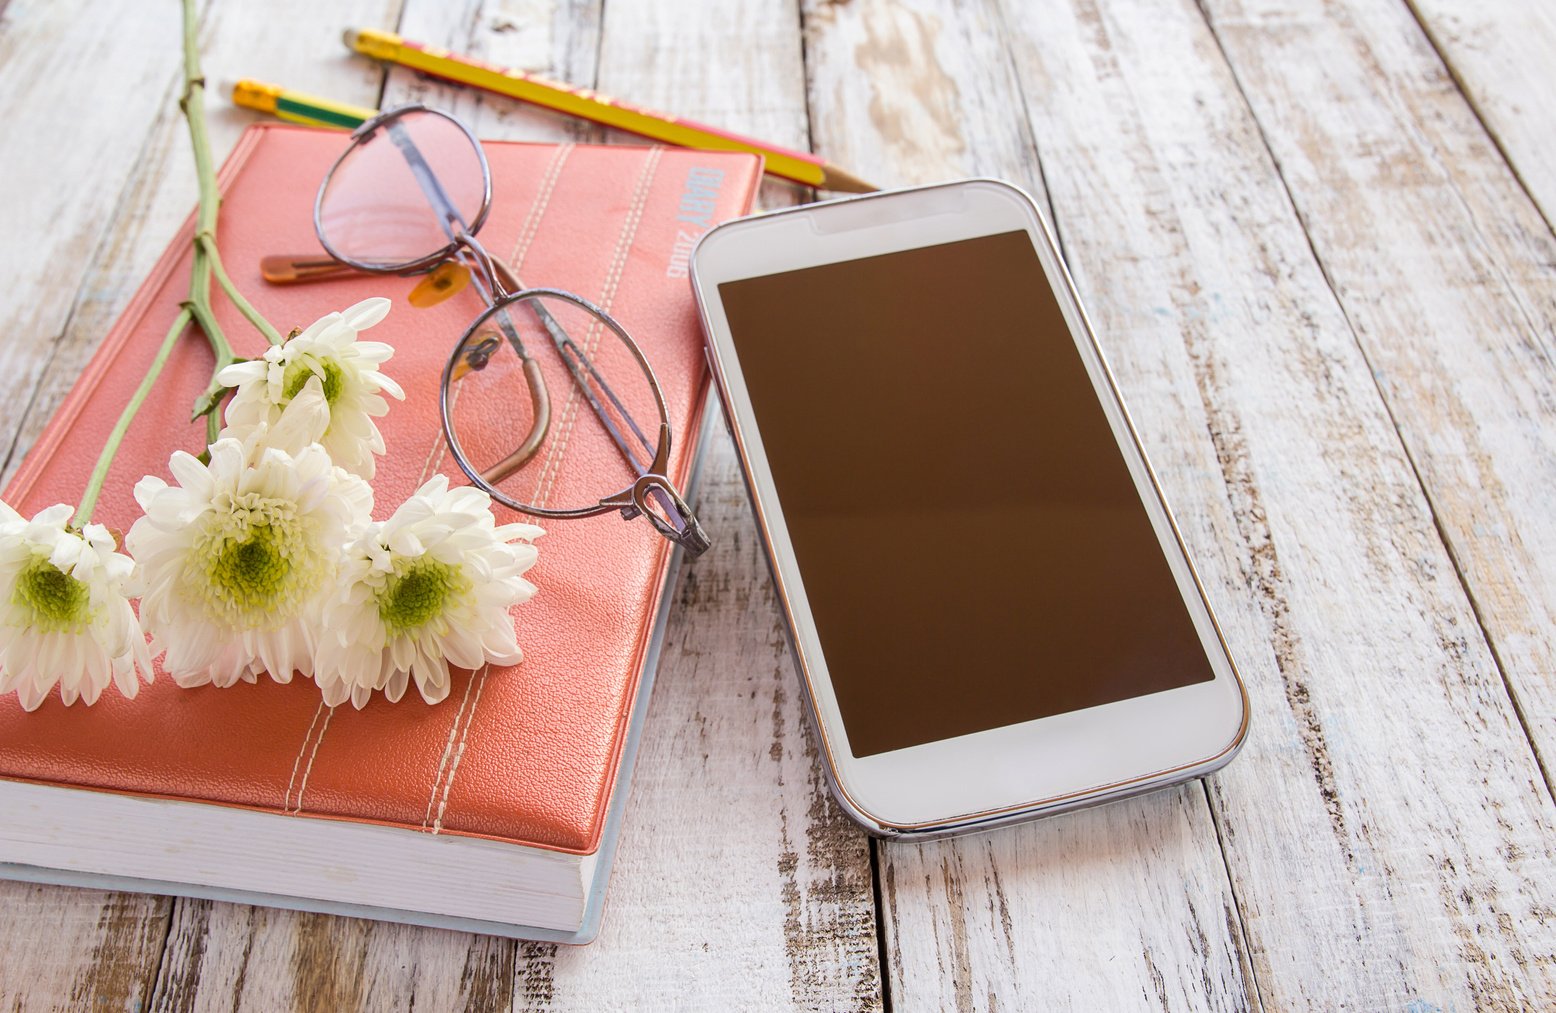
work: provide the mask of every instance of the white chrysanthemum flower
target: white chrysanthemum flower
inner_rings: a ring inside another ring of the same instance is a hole
[[[331,313],[280,345],[269,348],[262,359],[234,364],[217,373],[217,383],[237,389],[225,412],[226,434],[242,440],[261,425],[274,425],[285,408],[314,376],[320,380],[329,408],[328,426],[320,441],[336,464],[357,475],[370,480],[375,472],[374,454],[385,453],[384,439],[372,419],[388,413],[381,391],[403,400],[403,390],[378,368],[393,355],[393,348],[386,343],[357,340],[358,333],[381,321],[390,308],[389,299],[369,298],[340,313]]]
[[[175,452],[168,464],[177,486],[148,475],[135,486],[135,495],[146,514],[132,526],[125,541],[142,570],[141,624],[153,635],[153,651],[167,650],[164,666],[183,688],[213,683],[224,688],[267,671],[276,682],[289,682],[295,670],[311,676],[318,623],[324,599],[334,591],[342,546],[365,530],[371,515],[371,488],[336,465],[321,446],[312,442],[329,416],[319,379],[311,379],[274,425],[257,426],[244,440],[224,436],[211,446],[208,466],[185,452]]]
[[[80,534],[67,528],[75,508],[63,504],[48,508],[28,522],[7,505],[0,502],[0,693],[15,692],[25,711],[36,710],[56,684],[67,707],[79,699],[93,705],[111,680],[128,699],[137,695],[141,679],[153,680],[152,657],[127,596],[134,561],[116,551],[113,536],[101,524],[88,524]]]
[[[496,525],[487,494],[469,487],[450,489],[447,477],[437,476],[427,482],[382,525],[374,525],[345,553],[337,592],[326,606],[314,677],[331,707],[348,700],[361,709],[375,690],[383,690],[390,701],[399,701],[412,677],[426,703],[435,704],[447,697],[451,684],[449,664],[472,670],[486,664],[510,665],[522,660],[509,608],[530,598],[537,589],[523,577],[539,554],[530,542],[544,533],[532,524]]]

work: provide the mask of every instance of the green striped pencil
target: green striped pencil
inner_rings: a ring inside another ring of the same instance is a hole
[[[232,100],[236,105],[271,114],[285,121],[311,126],[351,130],[376,114],[377,110],[353,106],[285,89],[278,86],[250,79],[242,79],[232,87]]]

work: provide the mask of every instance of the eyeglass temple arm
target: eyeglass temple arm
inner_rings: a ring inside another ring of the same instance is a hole
[[[632,448],[589,385],[591,377],[619,413],[645,451],[652,453],[655,445],[649,441],[620,398],[603,378],[587,354],[540,303],[525,304],[535,315],[552,340],[582,394],[624,457],[639,475],[651,473],[653,469]],[[490,266],[499,283],[510,292],[522,291],[523,286],[514,271],[500,258],[477,246],[482,257]],[[656,495],[662,506],[673,516],[672,504],[663,495]],[[532,392],[538,381],[538,375],[530,377]],[[526,359],[526,373],[533,360]],[[511,474],[511,467],[504,474]]]
[[[663,466],[656,457],[653,463],[646,464],[633,449],[591,387],[591,378],[615,408],[645,450],[653,454],[655,448],[620,398],[604,379],[587,354],[540,306],[536,309],[580,392],[626,461],[640,477],[651,477],[662,472]],[[689,510],[671,488],[670,494],[656,485],[648,490],[670,519],[677,534],[688,531]],[[630,520],[640,512],[647,512],[659,528],[661,521],[652,511],[644,511],[634,496],[633,502],[622,506],[623,516]],[[661,424],[661,448],[669,447],[668,427]]]
[[[291,255],[266,255],[261,259],[260,268],[263,279],[269,284],[299,284],[355,272],[354,268],[325,254],[313,254]]]
[[[531,399],[531,416],[533,420],[530,431],[518,448],[481,474],[484,479],[494,485],[502,481],[524,466],[537,452],[549,428],[550,418],[549,396],[539,364],[535,359],[526,357],[522,361]]]
[[[627,493],[628,503],[617,503],[626,517],[641,512],[663,536],[683,547],[689,559],[697,557],[710,547],[711,541],[692,510],[666,476],[670,443],[667,423],[661,423],[660,447],[647,471],[642,474]],[[663,516],[648,507],[648,497],[654,498],[664,511]],[[628,513],[629,503],[634,513]]]
[[[438,214],[439,222],[450,240],[455,242],[459,233],[468,233],[468,225],[420,150],[401,123],[392,120],[384,126],[393,142],[405,159],[423,194]]]

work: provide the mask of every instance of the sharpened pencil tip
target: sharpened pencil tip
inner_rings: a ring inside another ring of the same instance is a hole
[[[827,162],[822,166],[825,177],[822,188],[827,190],[851,193],[869,193],[882,189],[861,179]]]

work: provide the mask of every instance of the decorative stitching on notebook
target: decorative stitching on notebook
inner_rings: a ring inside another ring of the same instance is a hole
[[[456,737],[467,706],[471,698],[471,692],[477,679],[473,676],[468,682],[455,720],[450,729],[448,737],[431,790],[428,803],[421,827],[426,830],[432,819],[432,812],[438,793],[438,788],[442,780],[444,771],[454,753]]]
[[[640,224],[663,148],[656,146],[651,149],[638,178],[631,205],[623,225],[601,295],[600,306],[609,312]],[[541,475],[537,481],[534,503],[544,505],[548,500],[560,472],[561,462],[570,441],[578,411],[578,391],[576,385],[571,385],[563,411],[560,438],[548,451]],[[594,323],[584,341],[585,351],[591,355],[596,349],[602,325]]]
[[[509,259],[512,269],[517,273],[539,228],[539,224],[551,202],[562,168],[574,147],[571,142],[560,146],[553,155],[545,173],[536,199],[526,217]],[[418,480],[418,487],[439,470],[447,451],[447,444],[440,434],[433,441]],[[451,390],[450,411],[457,400],[458,387]]]
[[[550,203],[563,166],[574,146],[571,142],[558,147],[543,178],[539,196],[527,215],[510,261],[517,270],[538,231],[539,223]],[[331,707],[312,750],[297,796],[296,809],[290,810],[292,786],[296,784],[298,770],[321,711],[325,707],[321,701],[300,748],[283,801],[283,811],[301,812],[303,792],[323,738],[334,712]],[[418,479],[418,487],[440,468],[447,446],[440,433],[434,440]],[[437,788],[442,779],[444,766],[448,763],[459,722],[458,714],[432,787],[426,817],[421,825],[425,828],[430,820],[433,803],[437,796]],[[465,700],[469,699],[470,687],[467,683]]]
[[[322,699],[317,706],[294,763],[290,780],[283,798],[283,811],[290,811],[292,789],[296,785],[299,771],[301,768],[303,757],[306,752],[321,713],[326,709]]]
[[[437,834],[441,832],[444,814],[446,810],[451,789],[458,767],[464,753],[470,730],[473,726],[473,717],[490,668],[489,664],[483,667],[478,677],[470,680],[476,684],[475,697],[471,704],[469,718],[466,722],[445,783],[442,798],[439,804],[437,817],[432,828],[432,833]]]
[[[303,810],[303,799],[309,777],[323,739],[335,711],[336,707],[330,707],[326,714],[324,723],[315,742],[306,768],[298,788],[295,806],[292,812],[299,815]]]
[[[447,446],[440,429],[432,444],[417,481],[417,488],[424,484],[432,473],[436,472],[441,463],[442,455],[440,451]],[[457,386],[450,394],[450,411],[452,411],[454,401],[457,396]]]
[[[621,278],[646,205],[654,176],[664,149],[655,145],[640,172],[628,214],[614,252],[600,304],[608,312]],[[453,782],[472,727],[474,715],[490,666],[484,666],[477,680],[476,692],[445,784],[432,831],[435,835],[441,831]],[[553,462],[560,462],[572,430],[572,417],[576,414],[577,388],[571,385],[567,406],[564,412],[564,430],[559,446],[555,446],[548,455],[546,467],[555,476],[560,470],[559,464],[553,469]],[[585,349],[592,353],[598,337],[599,325],[595,324],[585,339]],[[516,247],[513,260],[516,273],[522,259],[520,250]],[[544,504],[545,498],[536,499],[537,504]],[[437,793],[436,782],[433,788],[433,798]],[[544,472],[540,481],[546,481]]]
[[[563,167],[574,147],[571,142],[559,147],[543,179],[540,190],[508,260],[515,272],[519,270],[535,237],[538,233],[539,225],[551,201]]]
[[[418,489],[429,479],[430,475],[437,473],[441,465],[444,453],[448,447],[440,428],[438,436],[434,440],[417,482]],[[453,385],[449,395],[449,410],[451,414],[457,402],[459,387]]]

